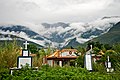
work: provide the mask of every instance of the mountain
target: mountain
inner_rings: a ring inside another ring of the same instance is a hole
[[[109,44],[120,43],[120,22],[119,22],[116,24],[111,28],[110,29],[108,32],[98,37],[93,39],[93,41],[100,41],[98,42]]]
[[[14,35],[8,34],[0,34],[0,44],[5,45],[5,42],[9,43],[10,42],[14,42],[15,39],[17,43],[17,44],[23,47],[24,45],[23,44],[25,41],[25,39]],[[33,44],[35,44],[38,48],[42,48],[43,46],[31,41],[28,41],[28,43]]]
[[[48,39],[49,37],[54,38],[56,38],[60,40],[56,40],[61,43],[62,42],[70,40],[66,38],[68,38],[72,39],[75,38],[80,39],[80,37],[82,41],[77,41],[81,43],[85,41],[84,40],[86,41],[86,39],[89,39],[93,37],[101,35],[103,33],[107,32],[109,29],[110,28],[120,20],[120,17],[110,17],[106,18],[108,17],[100,19],[99,19],[93,22],[87,23],[70,23],[65,25],[69,25],[64,27],[62,26],[58,26],[56,25],[57,23],[56,24],[55,22],[56,27],[52,27],[48,28],[45,32],[44,30],[44,36],[45,34],[47,35],[46,38],[48,35]],[[55,24],[50,24],[47,26],[52,26]],[[51,40],[54,42],[55,39]],[[63,41],[58,41],[61,40]]]
[[[77,46],[83,45],[79,43],[76,39],[75,37],[73,40],[72,38],[66,46],[65,44],[63,48],[72,48],[70,47],[74,48],[79,47]]]
[[[7,25],[5,26],[0,26],[0,38],[1,42],[3,40],[13,40],[15,37],[16,40],[20,40],[23,41],[27,40],[31,42],[33,42],[39,45],[44,46],[44,44],[48,42],[47,40],[46,42],[47,39],[34,31],[33,31],[29,28],[25,26],[17,25]]]
[[[66,47],[73,46],[78,46],[79,44],[83,44],[83,43],[101,35],[106,33],[111,29],[112,29],[114,25],[120,21],[120,17],[118,16],[114,16],[110,17],[104,17],[100,19],[87,23],[80,23],[82,22],[74,23],[68,23],[60,22],[51,24],[47,23],[44,23],[32,25],[17,24],[3,24],[5,25],[0,24],[0,32],[1,36],[0,40],[5,40],[7,39],[12,40],[11,36],[8,35],[11,35],[16,36],[25,40],[27,40],[35,43],[45,47],[49,44],[50,45],[53,47],[61,47],[68,46]],[[7,35],[8,36],[7,38],[3,35]]]

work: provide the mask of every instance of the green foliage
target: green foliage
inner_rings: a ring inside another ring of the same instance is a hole
[[[108,50],[105,52],[105,56],[111,56],[117,53],[113,50]]]
[[[82,67],[83,69],[84,65],[84,56],[80,56],[76,59],[77,67]]]
[[[6,80],[5,79],[10,77],[11,75],[9,73],[9,69],[5,68],[0,68],[0,80],[4,80],[2,79]]]
[[[17,58],[19,51],[19,47],[16,42],[15,40],[14,42],[8,43],[6,41],[4,45],[0,45],[0,80],[7,80],[5,79],[10,80],[11,79],[11,75],[9,75],[9,68],[10,68],[16,65]]]
[[[40,50],[39,49],[39,54],[42,56],[48,55],[47,54],[43,48]]]
[[[107,50],[104,55],[102,56],[102,58],[98,61],[104,63],[105,61],[107,61],[107,56],[110,56],[110,60],[113,60],[116,59],[114,56],[116,56],[117,54],[115,51],[112,50]],[[114,61],[113,62],[114,63]],[[114,58],[113,57],[114,57]]]
[[[106,69],[103,63],[102,64],[94,63],[93,64],[93,70],[96,72],[102,73],[106,73]]]
[[[85,48],[78,46],[77,48],[78,52],[82,53],[83,56],[85,52]]]
[[[112,49],[112,47],[108,44],[104,44],[105,49],[108,50]]]
[[[102,51],[107,50],[113,49],[112,48],[112,46],[108,44],[103,44],[98,41],[97,42],[91,41],[92,42],[88,42],[88,47],[89,49],[91,44],[93,46],[93,50],[94,48],[98,50],[99,49],[100,50],[104,50]]]
[[[7,68],[8,68],[12,67],[16,65],[17,58],[19,51],[19,47],[17,45],[16,41],[13,42],[8,44],[7,41],[4,46],[2,45],[0,45],[0,65],[1,63],[0,67]]]
[[[13,75],[9,75],[7,74],[3,76],[2,77],[3,80],[10,80],[8,79],[15,80],[118,80],[120,79],[119,74],[119,73],[112,74],[111,72],[111,74],[103,73],[102,71],[100,72],[90,72],[83,68],[77,67],[57,67],[59,66],[55,67],[50,67],[47,65],[42,66],[39,70],[34,70],[31,68],[22,68],[21,70],[17,70],[13,72]],[[103,68],[98,67],[101,69]],[[99,66],[98,64],[97,67]],[[99,70],[98,68],[97,70]]]
[[[120,43],[116,43],[118,44],[114,44],[112,48],[115,52],[120,53]]]
[[[118,72],[120,71],[120,53],[117,53],[113,50],[107,50],[104,55],[105,56],[101,56],[103,57],[98,61],[96,62],[103,63],[107,61],[107,56],[111,57],[110,58],[110,62],[112,63],[112,68],[116,69],[114,70]]]
[[[42,65],[43,61],[43,57],[46,57],[46,55],[49,55],[52,51],[51,47],[50,46],[46,49],[43,49],[43,48],[39,50],[36,54],[37,56],[36,55],[33,59],[33,65],[37,67],[40,67]],[[47,58],[45,58],[45,59],[46,59]]]
[[[30,44],[28,45],[28,49],[29,49],[31,53],[35,54],[38,53],[39,50],[38,49],[36,45],[34,44]]]
[[[112,67],[116,70],[114,71],[120,72],[120,53],[118,53],[110,55],[110,60],[112,63]]]
[[[103,44],[101,44],[101,43],[97,41],[97,42],[94,43],[94,46],[100,48],[98,49],[102,49]]]
[[[97,54],[101,51],[100,50],[98,47],[94,47],[93,49],[93,53],[96,54]]]

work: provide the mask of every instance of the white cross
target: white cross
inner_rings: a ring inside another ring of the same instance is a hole
[[[29,42],[28,44],[26,40],[25,43],[23,43],[25,46],[26,51],[27,49],[27,45],[29,45]]]

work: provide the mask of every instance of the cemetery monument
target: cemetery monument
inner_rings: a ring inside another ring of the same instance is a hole
[[[90,49],[86,52],[85,56],[85,60],[84,65],[85,63],[85,68],[90,71],[92,71],[92,59],[91,55],[92,51],[92,45],[90,45]]]
[[[29,67],[32,67],[32,57],[28,55],[30,54],[28,49],[27,48],[28,43],[29,44],[26,40],[25,43],[22,43],[26,46],[24,47],[26,48],[22,49],[22,56],[18,56],[17,61],[17,68],[15,67],[16,68],[11,68],[10,71],[11,75],[13,71],[14,70],[19,70],[23,67],[21,66],[25,66],[27,63]]]

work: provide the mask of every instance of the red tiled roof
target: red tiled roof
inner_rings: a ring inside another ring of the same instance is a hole
[[[47,58],[75,58],[73,57],[78,58],[76,56],[72,56],[60,57],[61,52],[71,51],[72,52],[77,52],[77,50],[75,49],[63,49],[61,50],[57,50],[52,54],[47,56]]]
[[[61,52],[72,51],[73,52],[77,52],[77,50],[75,49],[62,49]]]

